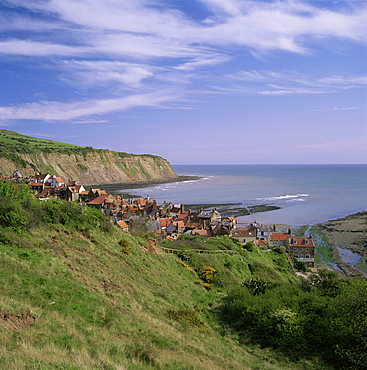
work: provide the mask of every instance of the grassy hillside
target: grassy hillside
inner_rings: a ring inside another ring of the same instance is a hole
[[[297,345],[300,356],[285,351],[282,343],[291,348],[289,341],[299,344],[299,338],[294,334],[289,337],[289,331],[298,335],[301,329],[294,319],[297,305],[307,307],[309,313],[307,325],[313,320],[320,326],[323,314],[329,314],[325,306],[332,298],[343,314],[348,308],[348,337],[354,347],[358,329],[355,324],[365,325],[366,284],[358,281],[361,297],[350,291],[354,298],[353,305],[359,305],[359,312],[353,312],[352,305],[336,298],[347,283],[337,282],[331,275],[329,280],[314,280],[316,292],[305,282],[299,283],[288,267],[283,254],[262,251],[256,248],[246,252],[229,238],[207,241],[206,249],[217,249],[218,244],[232,253],[196,254],[190,250],[190,243],[198,244],[201,240],[183,240],[185,247],[178,255],[162,254],[150,235],[132,236],[116,228],[106,221],[98,211],[59,201],[38,202],[30,197],[24,188],[7,183],[0,184],[0,368],[9,369],[303,369],[331,369],[335,366],[326,362],[322,352],[309,352],[307,356]],[[344,366],[351,364],[342,345],[338,360]],[[342,318],[338,317],[337,329],[345,328]],[[286,304],[288,308],[280,315],[278,307]],[[360,340],[359,346],[363,352],[367,343]],[[335,350],[335,344],[329,339],[330,350]],[[299,301],[306,297],[310,303]],[[279,343],[273,343],[270,339],[277,339]],[[322,329],[328,335],[325,324]],[[302,343],[308,351],[308,343]]]
[[[0,129],[0,156],[4,155],[18,153],[50,153],[52,152],[69,154],[93,152],[105,151],[103,149],[95,149],[89,146],[85,147],[61,142],[27,136],[8,130]],[[133,156],[135,154],[121,153],[122,156]]]

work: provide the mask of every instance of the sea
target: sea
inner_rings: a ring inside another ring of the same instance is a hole
[[[239,203],[244,207],[259,205],[273,205],[281,208],[276,210],[255,213],[237,218],[242,222],[251,222],[255,220],[262,223],[268,224],[310,225],[347,216],[347,215],[367,210],[367,165],[363,164],[354,165],[331,164],[323,165],[172,165],[177,175],[185,175],[198,176],[199,178],[185,181],[154,185],[144,188],[123,190],[156,200],[159,205],[165,201],[177,204],[218,204]]]

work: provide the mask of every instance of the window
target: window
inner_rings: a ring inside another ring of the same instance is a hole
[[[297,241],[296,240],[292,240],[293,244],[297,244]]]
[[[304,258],[304,255],[302,254],[301,253],[300,258]]]
[[[298,252],[298,248],[293,248],[293,252]]]
[[[310,258],[310,255],[308,254],[307,253],[305,257],[307,258]]]
[[[305,244],[309,244],[309,242],[306,238],[305,240]]]
[[[296,258],[298,258],[298,255],[296,254],[293,256]]]
[[[306,247],[305,252],[308,253],[309,251],[308,247],[307,249]]]

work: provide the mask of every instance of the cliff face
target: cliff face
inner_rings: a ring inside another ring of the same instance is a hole
[[[157,156],[141,155],[127,155],[106,150],[104,151],[91,152],[82,154],[44,153],[18,154],[21,159],[25,161],[21,164],[6,158],[0,158],[0,172],[4,175],[8,175],[12,173],[17,169],[21,171],[24,176],[33,175],[35,170],[60,176],[65,181],[74,180],[83,185],[100,184],[107,184],[131,182],[144,181],[167,180],[177,178],[176,174],[167,160]]]

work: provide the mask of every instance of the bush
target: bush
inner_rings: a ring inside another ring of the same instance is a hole
[[[252,242],[248,242],[243,246],[243,250],[244,249],[251,252],[252,250],[253,252],[256,248],[256,245]]]
[[[252,294],[256,296],[257,295],[263,294],[269,289],[274,288],[275,284],[259,277],[254,277],[248,279],[241,284],[246,287]]]
[[[201,275],[201,277],[204,281],[205,283],[212,284],[216,282],[217,275],[217,271],[212,267],[208,266],[205,266]]]
[[[120,239],[118,243],[121,247],[121,253],[125,255],[129,255],[132,248],[132,247],[129,242],[129,241],[125,239]]]
[[[201,320],[197,312],[191,309],[186,309],[174,310],[169,309],[167,312],[168,316],[172,319],[182,324],[182,325],[198,329],[207,330],[207,327],[204,321]]]

